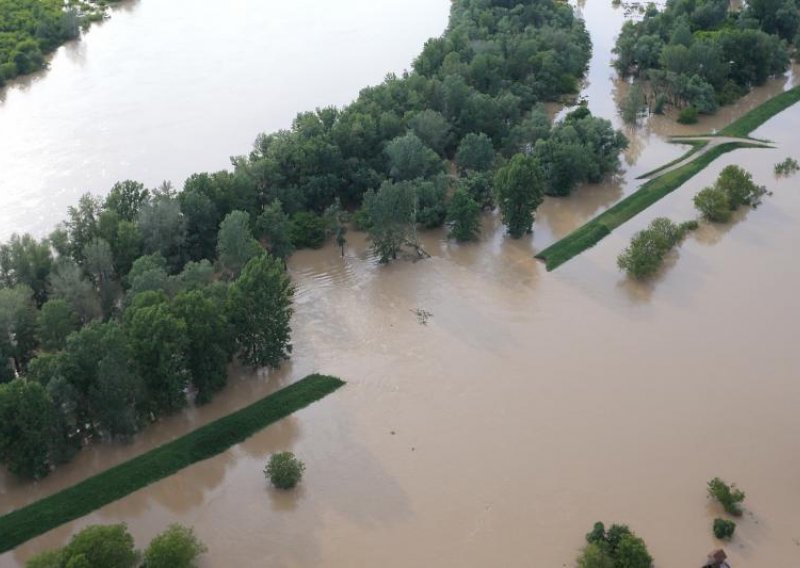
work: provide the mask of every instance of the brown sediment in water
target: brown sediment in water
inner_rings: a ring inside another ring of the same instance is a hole
[[[800,127],[800,108],[791,108],[752,135],[774,141],[777,149],[740,150],[721,158],[688,183],[555,273],[548,274],[532,255],[630,191],[632,178],[681,154],[645,126],[636,131],[644,147],[619,181],[600,188],[585,187],[567,200],[547,200],[538,213],[534,236],[514,242],[506,237],[496,215],[486,215],[481,242],[462,246],[447,241],[441,231],[422,234],[430,260],[378,266],[361,234],[351,233],[345,260],[335,247],[296,253],[289,266],[298,287],[293,358],[279,373],[254,375],[234,370],[230,387],[209,405],[151,427],[130,446],[96,446],[40,484],[21,486],[0,478],[0,507],[7,511],[242,406],[273,389],[319,369],[348,379],[348,388],[251,438],[243,444],[0,556],[0,566],[17,566],[37,551],[61,545],[85,524],[126,521],[141,546],[173,521],[193,526],[209,548],[202,567],[231,566],[570,566],[594,521],[629,523],[646,541],[659,567],[692,566],[716,545],[710,523],[721,513],[706,500],[705,483],[715,475],[738,483],[748,495],[729,554],[734,567],[797,565],[800,456],[795,450],[800,423],[800,356],[797,351],[800,274],[795,257],[800,243],[800,194],[796,177],[775,179],[771,167],[794,152]],[[695,217],[690,198],[731,162],[745,167],[774,193],[758,210],[742,211],[730,225],[703,225],[672,256],[659,277],[645,284],[628,282],[616,269],[615,258],[633,233],[661,214],[679,221]],[[298,492],[280,493],[267,487],[261,471],[270,453],[289,449],[308,464]],[[426,326],[419,323],[416,308],[433,313]],[[587,0],[584,10],[603,10],[603,0]]]

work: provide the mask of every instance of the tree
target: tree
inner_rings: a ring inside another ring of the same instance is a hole
[[[36,479],[46,476],[50,469],[50,460],[51,438],[55,418],[53,406],[43,386],[38,383],[20,379],[16,379],[9,383],[0,385],[0,462],[4,463],[10,472],[21,477]]]
[[[252,258],[257,256],[262,249],[253,236],[249,224],[249,215],[242,211],[234,211],[227,215],[220,225],[218,237],[217,250],[219,263],[228,276],[232,278],[237,277],[247,262]]]
[[[91,568],[111,567],[118,568],[134,568],[138,563],[138,555],[135,550],[133,537],[129,533],[125,524],[117,524],[108,526],[94,525],[88,526],[75,535],[63,550],[63,561],[65,567],[71,567],[77,558],[84,557],[83,563],[76,565]]]
[[[114,259],[111,247],[107,241],[98,238],[90,242],[83,251],[85,259],[85,270],[93,280],[100,299],[101,307],[104,317],[109,318],[120,290],[114,278]]]
[[[53,260],[50,246],[47,241],[36,241],[29,233],[22,236],[13,234],[8,242],[0,247],[0,282],[7,287],[12,287],[22,284],[29,286],[33,291],[37,306],[41,306],[47,299],[47,279],[52,268]]]
[[[736,526],[736,523],[732,521],[719,518],[715,518],[713,524],[713,532],[716,538],[727,540],[731,539],[734,534]]]
[[[211,259],[215,254],[217,243],[217,234],[221,218],[217,207],[210,197],[197,191],[190,190],[191,186],[188,179],[186,189],[179,194],[178,198],[182,212],[186,221],[186,246],[188,255],[192,260]]]
[[[189,378],[185,355],[188,344],[187,326],[185,322],[173,314],[163,293],[145,292],[138,295],[124,313],[125,327],[139,372],[144,380],[147,390],[149,410],[158,415],[173,412],[186,405],[186,396],[184,390]]]
[[[150,198],[150,194],[149,190],[145,189],[143,184],[129,180],[115,183],[104,202],[104,209],[114,211],[120,219],[132,222],[136,220],[142,206],[147,203]]]
[[[144,552],[144,567],[149,568],[194,568],[198,557],[207,551],[206,547],[197,537],[192,529],[174,523],[165,531],[156,536]]]
[[[214,270],[210,262],[204,259],[198,262],[188,262],[181,273],[177,275],[169,277],[169,281],[167,288],[174,293],[186,292],[203,289],[212,284],[214,280]]]
[[[309,248],[314,249],[321,248],[324,244],[326,236],[326,224],[323,218],[310,212],[305,211],[296,213],[291,217],[290,226],[290,235],[293,247],[297,249]]]
[[[461,242],[476,240],[480,231],[480,206],[465,190],[461,189],[455,192],[448,208],[448,220],[450,224],[450,235],[458,241]]]
[[[416,114],[409,122],[409,126],[414,133],[426,145],[441,156],[444,156],[447,149],[451,142],[452,133],[450,124],[444,116],[440,113],[430,109],[426,109]]]
[[[72,259],[64,258],[58,260],[53,271],[50,275],[49,283],[50,289],[50,297],[66,301],[83,324],[102,316],[101,301],[91,283],[86,280],[80,267]]]
[[[455,158],[458,167],[461,172],[484,172],[490,170],[494,162],[496,155],[491,139],[485,133],[469,133],[462,140],[458,148]]]
[[[387,144],[385,151],[388,158],[389,172],[392,178],[399,181],[428,177],[442,170],[442,163],[438,155],[430,148],[412,131],[405,135],[396,138]]]
[[[90,390],[90,401],[92,416],[97,420],[97,430],[108,438],[128,440],[137,432],[139,423],[139,412],[146,394],[145,386],[131,358],[126,353],[111,352],[100,360],[97,371],[97,384]]]
[[[291,305],[294,290],[289,277],[278,260],[268,254],[263,254],[249,261],[239,278],[230,286],[226,307],[230,324],[235,331],[235,341],[242,361],[253,367],[277,367],[290,355],[292,348],[290,341],[290,322],[293,311]]]
[[[224,387],[227,381],[227,364],[233,355],[234,343],[223,310],[201,289],[180,294],[172,301],[172,310],[177,318],[185,322],[187,331],[186,360],[192,383],[197,391],[197,402],[202,404],[210,401],[213,395]]]
[[[690,222],[678,225],[666,218],[656,218],[646,229],[635,234],[630,245],[618,258],[618,266],[621,270],[625,270],[630,277],[637,279],[644,279],[656,273],[661,265],[666,254],[683,239],[687,232],[697,228],[697,222]]]
[[[761,197],[767,192],[758,186],[753,182],[751,174],[738,166],[731,165],[724,168],[720,174],[716,182],[716,187],[725,192],[728,197],[731,210],[737,209],[743,205],[757,205]]]
[[[706,219],[712,222],[722,223],[729,222],[731,215],[731,208],[729,198],[725,191],[717,187],[706,187],[697,194],[693,200],[695,207],[702,215]]]
[[[543,188],[541,170],[537,160],[521,154],[517,154],[504,166],[498,170],[494,180],[497,202],[500,208],[504,224],[506,225],[509,233],[513,238],[520,238],[526,233],[531,232],[534,219],[534,213],[543,200]]]
[[[624,100],[622,106],[622,113],[623,119],[626,123],[635,125],[640,113],[646,102],[646,98],[642,87],[637,83],[631,86],[631,87]]]
[[[68,242],[69,252],[73,259],[80,263],[84,260],[83,251],[88,243],[100,236],[99,218],[102,208],[100,200],[89,194],[84,194],[80,199],[77,207],[71,205],[68,209],[68,220],[63,224],[68,236]]]
[[[745,498],[745,493],[737,488],[735,484],[729,485],[719,478],[717,477],[708,482],[708,493],[711,498],[719,502],[723,507],[727,513],[736,516],[742,516],[741,503]]]
[[[266,206],[261,214],[258,218],[256,226],[258,235],[266,240],[268,249],[271,254],[285,263],[288,258],[292,253],[294,249],[291,238],[291,228],[289,218],[283,210],[281,202],[276,199],[270,205]]]
[[[141,207],[138,218],[138,227],[142,237],[143,247],[146,254],[160,253],[167,261],[169,266],[174,269],[178,269],[183,266],[185,242],[186,238],[186,221],[181,212],[179,202],[168,195],[159,195]]]
[[[587,544],[578,559],[578,568],[651,568],[653,560],[649,553],[643,540],[632,532],[628,526],[614,524],[606,532],[604,524],[597,522],[590,533],[586,535]]]
[[[369,216],[371,223],[369,233],[373,248],[381,263],[386,263],[397,258],[400,248],[405,244],[413,240],[416,221],[416,192],[414,186],[409,183],[394,183],[387,181],[382,184],[378,192],[370,191],[364,196],[364,206]]]
[[[587,545],[583,550],[577,561],[578,565],[578,568],[616,568],[614,561],[604,549],[598,543],[593,543]]]
[[[30,359],[36,346],[36,313],[32,290],[23,284],[12,288],[0,288],[0,382],[10,380],[14,375],[22,372]]]
[[[78,328],[79,323],[75,314],[67,302],[59,299],[54,299],[46,302],[42,307],[37,318],[37,332],[42,348],[49,351],[59,351],[65,347],[67,336]]]
[[[301,479],[306,466],[290,452],[283,452],[272,455],[264,471],[265,474],[276,488],[286,490],[294,488]]]

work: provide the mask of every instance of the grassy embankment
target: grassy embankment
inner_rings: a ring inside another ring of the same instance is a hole
[[[553,270],[587,249],[592,247],[622,224],[678,188],[706,167],[720,155],[738,148],[749,147],[748,143],[730,143],[718,146],[685,165],[647,182],[638,190],[554,244],[537,254],[536,258],[544,260],[548,271]],[[739,137],[744,138],[768,120],[794,104],[800,100],[800,87],[795,87],[776,96],[752,110],[720,131],[717,136]],[[679,159],[679,161],[699,151],[699,147],[694,147]],[[654,171],[664,170],[665,166]]]
[[[165,478],[192,464],[212,457],[223,452],[271,424],[301,409],[333,392],[345,384],[338,378],[320,375],[311,375],[242,409],[208,424],[177,439],[83,481],[71,487],[0,517],[0,552],[4,552],[67,522],[81,517],[148,485]]]

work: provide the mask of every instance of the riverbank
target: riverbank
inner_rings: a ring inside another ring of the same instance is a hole
[[[644,184],[641,188],[568,235],[537,254],[536,258],[545,261],[548,272],[554,270],[587,249],[592,247],[618,227],[677,189],[723,154],[743,147],[764,147],[760,140],[749,143],[743,141],[727,141],[713,146],[707,151],[703,150],[712,144],[708,141],[696,145],[682,157],[644,176],[661,174]],[[768,100],[708,138],[735,137],[743,139],[768,120],[800,101],[800,87],[795,87]],[[691,161],[678,167],[674,167],[687,160]]]
[[[215,456],[242,442],[260,430],[321,399],[343,386],[344,382],[334,377],[311,375],[249,406],[206,425],[188,434],[44,499],[0,517],[0,553],[18,546],[28,540],[113,502],[198,462]]]

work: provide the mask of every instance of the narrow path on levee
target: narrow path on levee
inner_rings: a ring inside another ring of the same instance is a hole
[[[669,142],[678,144],[683,143],[689,143],[706,142],[699,150],[688,155],[684,158],[672,164],[644,175],[639,179],[654,179],[678,169],[698,159],[709,152],[718,147],[727,144],[740,144],[755,147],[772,148],[771,144],[767,142],[741,137],[708,135],[704,136],[676,137],[670,138]]]

